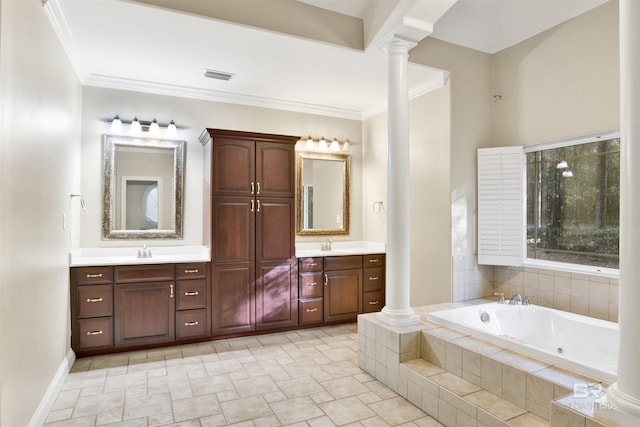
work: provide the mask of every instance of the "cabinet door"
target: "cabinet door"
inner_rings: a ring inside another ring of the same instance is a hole
[[[249,196],[255,193],[255,141],[249,140],[219,137],[214,139],[213,150],[212,179],[212,192],[214,196]]]
[[[256,204],[255,199],[248,197],[239,198],[215,197],[212,202],[213,215],[212,246],[212,335],[223,335],[251,331],[255,329],[255,226]]]
[[[295,179],[294,171],[295,165],[295,145],[283,143],[257,142],[256,149],[256,195],[259,197],[276,197],[293,198],[296,190],[294,189]]]
[[[355,321],[359,312],[361,312],[362,278],[362,269],[354,269],[350,270],[338,270],[325,272],[324,293],[324,318],[325,322],[341,321]]]
[[[294,236],[293,229],[294,199],[264,198],[257,198],[260,204],[256,214],[256,303],[257,329],[292,326],[297,325],[298,321],[298,294]]]
[[[120,347],[169,342],[173,341],[175,336],[175,315],[174,282],[151,282],[146,283],[114,284],[114,332],[115,346]]]

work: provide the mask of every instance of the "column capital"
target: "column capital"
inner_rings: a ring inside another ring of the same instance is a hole
[[[391,34],[381,42],[381,48],[387,55],[394,54],[407,54],[410,49],[416,46],[418,42],[395,34]]]

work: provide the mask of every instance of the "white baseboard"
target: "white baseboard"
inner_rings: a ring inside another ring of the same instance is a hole
[[[61,363],[58,369],[32,417],[28,425],[30,427],[40,427],[45,423],[51,408],[55,402],[59,393],[63,386],[68,375],[70,369],[75,361],[76,357],[74,351],[70,349]]]

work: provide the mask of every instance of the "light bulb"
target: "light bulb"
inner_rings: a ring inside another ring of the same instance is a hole
[[[167,128],[166,132],[166,136],[169,137],[173,137],[177,136],[177,128],[174,121],[172,120],[171,120]]]
[[[326,151],[328,147],[327,146],[327,141],[322,137],[319,142],[318,145],[318,149],[322,151]]]
[[[340,145],[338,140],[336,139],[338,138],[334,138],[334,139],[330,145],[330,151],[340,151]]]
[[[121,133],[122,131],[122,123],[119,117],[119,115],[116,115],[111,122],[110,131],[114,133]]]
[[[314,142],[310,135],[306,142],[305,146],[305,150],[309,151],[313,151],[315,148]]]
[[[148,131],[150,135],[157,136],[160,134],[160,128],[158,123],[155,117],[149,127],[149,129]]]
[[[342,150],[345,151],[349,151],[350,147],[350,143],[348,139],[344,142]]]
[[[131,124],[130,131],[131,134],[138,134],[142,132],[141,124],[140,123],[137,117],[134,117],[134,118]]]

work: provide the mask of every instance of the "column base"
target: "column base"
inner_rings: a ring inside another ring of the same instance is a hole
[[[634,398],[617,389],[617,383],[613,383],[607,390],[607,395],[597,400],[594,407],[594,415],[603,418],[613,421],[622,426],[636,426],[640,425],[640,400]]]
[[[420,323],[421,320],[419,315],[415,314],[411,308],[404,310],[394,310],[389,308],[385,306],[377,315],[377,319],[391,326],[399,326],[415,324]]]

